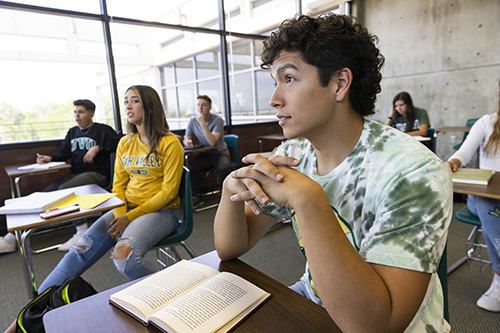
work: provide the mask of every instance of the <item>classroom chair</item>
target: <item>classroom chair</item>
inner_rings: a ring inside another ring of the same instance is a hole
[[[469,133],[470,132],[464,132],[462,140],[459,144],[454,145],[453,148],[455,150],[459,150],[461,146],[465,140]],[[466,127],[472,127],[479,118],[473,118],[471,119],[467,119],[466,123]]]
[[[176,248],[178,246],[182,246],[189,255],[192,258],[196,257],[195,253],[185,241],[191,234],[193,229],[192,193],[191,191],[190,172],[185,165],[183,168],[183,175],[179,193],[184,204],[182,213],[183,217],[179,222],[179,225],[174,233],[166,237],[155,245],[156,251],[157,261],[160,265],[160,268],[164,268],[182,259]]]
[[[226,144],[231,155],[231,169],[234,170],[240,167],[241,163],[240,153],[239,146],[239,139],[238,135],[232,134],[228,134],[224,136],[224,140]]]
[[[436,149],[436,140],[435,129],[433,128],[428,128],[427,135],[425,136],[430,138],[432,139],[428,142],[428,146],[431,151],[435,153]]]
[[[113,185],[114,169],[115,163],[116,153],[111,153],[110,156],[110,183],[104,188],[108,191],[111,192]]]
[[[458,221],[469,224],[473,226],[472,230],[467,239],[465,243],[466,247],[465,251],[466,253],[466,262],[473,261],[469,265],[470,268],[474,262],[474,261],[481,262],[485,264],[490,264],[490,261],[484,258],[482,250],[487,248],[486,244],[480,242],[481,226],[481,222],[477,216],[471,213],[467,206],[464,206],[455,213],[455,217]],[[485,266],[480,270],[483,271],[487,265],[483,265]]]
[[[231,156],[231,160],[230,167],[232,171],[240,167],[241,163],[240,153],[239,146],[239,139],[238,135],[232,134],[228,134],[224,136],[224,140],[227,146]],[[216,190],[207,191],[202,196],[206,196],[220,193],[220,186],[219,182],[221,182],[224,180],[219,180],[215,186]],[[194,210],[195,212],[199,212],[214,208],[218,206],[218,203],[210,205],[201,207]],[[212,168],[207,171],[205,178],[206,180],[211,173],[217,173],[217,169]]]
[[[447,245],[445,245],[444,252],[443,252],[437,272],[442,286],[443,292],[444,317],[447,321],[449,324],[449,320],[448,297],[448,285],[447,278],[448,274],[447,269]]]

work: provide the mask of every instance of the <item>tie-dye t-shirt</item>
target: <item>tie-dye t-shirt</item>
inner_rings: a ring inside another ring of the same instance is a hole
[[[274,154],[294,157],[300,160],[300,164],[296,169],[322,185],[331,205],[352,245],[367,262],[403,268],[432,274],[427,292],[420,308],[407,330],[423,332],[442,331],[443,317],[443,297],[442,288],[436,272],[445,246],[448,228],[452,214],[452,189],[451,174],[445,164],[434,154],[418,141],[406,134],[376,122],[365,120],[362,134],[354,149],[344,161],[327,175],[321,176],[317,173],[315,152],[309,141],[302,138],[290,140],[279,146]],[[299,245],[305,256],[300,231],[300,225],[306,222],[303,217],[298,221],[293,210],[270,203],[262,208],[264,213],[277,218],[287,215],[291,217]],[[309,296],[319,304],[322,304],[316,292],[307,264],[303,278],[307,283]]]

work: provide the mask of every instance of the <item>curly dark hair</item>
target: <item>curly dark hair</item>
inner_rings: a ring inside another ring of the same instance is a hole
[[[385,60],[383,56],[375,45],[378,41],[378,37],[369,33],[356,19],[343,15],[328,13],[315,18],[303,15],[283,21],[278,30],[272,33],[264,42],[264,50],[261,56],[263,69],[269,69],[282,51],[299,51],[304,61],[317,68],[320,84],[326,87],[334,74],[343,68],[349,68],[353,74],[353,81],[350,88],[349,97],[353,109],[362,116],[374,114],[374,106],[376,99],[376,94],[381,91],[380,82],[382,77],[380,71]]]

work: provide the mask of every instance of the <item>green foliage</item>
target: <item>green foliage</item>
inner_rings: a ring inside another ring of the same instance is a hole
[[[73,114],[73,105],[71,100],[65,104],[47,103],[35,106],[32,110],[23,110],[13,107],[7,103],[0,104],[0,143],[9,143],[46,140],[59,139],[63,138],[70,127],[75,125]]]

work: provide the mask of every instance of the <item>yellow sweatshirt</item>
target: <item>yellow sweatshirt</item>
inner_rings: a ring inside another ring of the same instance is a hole
[[[183,169],[184,152],[179,140],[173,135],[164,136],[161,140],[156,153],[151,154],[146,161],[146,157],[149,150],[148,146],[140,141],[138,134],[133,134],[129,141],[127,136],[122,137],[117,148],[113,186],[113,192],[127,204],[114,210],[114,216],[117,217],[126,214],[130,221],[140,216],[166,208],[178,208],[180,203],[178,195]],[[128,208],[132,209],[127,212]]]

